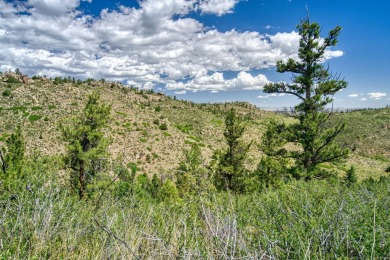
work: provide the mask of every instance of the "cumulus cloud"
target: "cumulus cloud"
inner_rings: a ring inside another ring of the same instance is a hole
[[[356,94],[352,94],[348,95],[348,97],[358,97],[360,95]]]
[[[200,91],[205,90],[215,92],[227,90],[248,89],[261,89],[269,81],[263,74],[253,75],[247,72],[253,69],[265,69],[275,66],[277,60],[298,57],[299,36],[297,32],[279,33],[271,35],[254,32],[241,32],[234,30],[223,32],[208,28],[199,21],[187,15],[193,12],[213,14],[219,16],[232,12],[239,0],[141,0],[138,8],[121,6],[116,10],[103,10],[98,17],[89,16],[78,10],[81,0],[31,0],[12,2],[0,0],[0,61],[0,71],[18,68],[28,75],[44,74],[51,77],[68,75],[79,78],[105,78],[109,80],[126,81],[131,85],[143,88],[150,88],[159,84],[176,91]],[[329,51],[326,55],[330,58],[342,55],[341,51]],[[237,76],[232,79],[225,79],[224,72],[236,72]]]
[[[202,0],[204,1],[200,1],[199,7],[202,12],[205,13],[210,13],[215,14],[219,16],[221,16],[227,13],[231,13],[233,8],[240,1],[238,0]]]
[[[186,82],[178,82],[168,83],[165,87],[169,90],[173,90],[182,89],[195,92],[200,91],[210,91],[214,93],[221,91],[230,90],[260,90],[269,82],[265,76],[261,74],[254,76],[246,72],[241,71],[235,78],[231,79],[225,79],[223,73],[218,72],[208,75],[196,77]]]
[[[374,93],[368,93],[367,95],[370,99],[374,99],[377,100],[382,99],[382,98],[387,96],[386,93],[376,92],[372,92]]]

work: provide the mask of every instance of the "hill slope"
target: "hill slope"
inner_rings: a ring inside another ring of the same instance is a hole
[[[183,157],[183,149],[188,148],[190,143],[196,142],[200,144],[206,165],[215,149],[224,147],[223,129],[224,125],[224,113],[233,106],[247,121],[247,129],[244,138],[247,142],[252,141],[259,142],[266,123],[270,118],[280,118],[284,120],[291,120],[279,114],[260,110],[247,103],[209,104],[199,104],[183,101],[157,93],[141,91],[117,84],[102,81],[72,82],[63,83],[63,81],[38,78],[34,80],[24,80],[25,83],[0,82],[0,90],[3,94],[0,98],[1,121],[0,126],[0,141],[13,131],[17,124],[21,124],[27,141],[28,152],[38,151],[47,155],[63,154],[64,144],[58,128],[59,121],[74,115],[83,109],[88,95],[94,91],[99,92],[103,101],[112,104],[112,114],[106,134],[112,138],[110,149],[112,160],[117,160],[125,164],[136,163],[141,172],[150,174],[157,173],[169,173],[176,168]],[[339,142],[348,144],[355,150],[349,162],[340,168],[346,168],[350,165],[355,165],[360,176],[364,177],[381,175],[390,163],[390,126],[390,108],[380,110],[358,111],[338,115],[348,124],[348,130],[339,138]],[[261,155],[255,144],[250,153],[249,164],[251,168],[255,167]]]

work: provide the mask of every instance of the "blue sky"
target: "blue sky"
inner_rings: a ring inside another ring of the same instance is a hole
[[[339,74],[349,82],[349,86],[335,96],[334,106],[347,108],[364,107],[382,107],[390,104],[390,15],[390,1],[282,0],[170,0],[117,1],[41,0],[8,1],[0,0],[0,71],[18,68],[27,75],[69,76],[79,78],[93,77],[119,81],[142,88],[151,88],[179,98],[200,102],[247,101],[261,107],[278,107],[295,105],[297,101],[293,96],[267,95],[261,91],[264,84],[281,80],[289,81],[291,75],[275,73],[275,64],[277,60],[296,57],[299,38],[295,27],[306,14],[306,5],[309,9],[311,20],[319,23],[323,28],[323,36],[338,24],[343,28],[338,45],[328,52],[326,62],[333,73]]]

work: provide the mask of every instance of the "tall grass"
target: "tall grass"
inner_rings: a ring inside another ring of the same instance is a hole
[[[383,179],[379,182],[368,181],[349,189],[340,184],[316,181],[308,183],[302,182],[291,183],[277,190],[238,196],[225,193],[196,196],[173,204],[159,203],[148,197],[135,194],[117,198],[106,191],[99,203],[94,199],[80,202],[58,184],[47,184],[31,192],[22,192],[16,195],[2,197],[0,215],[0,259],[178,259],[260,259],[335,258],[390,258],[390,221],[388,217],[390,206],[390,179]]]

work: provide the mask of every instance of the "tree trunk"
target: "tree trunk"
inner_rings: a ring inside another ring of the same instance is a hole
[[[80,162],[79,177],[79,181],[80,185],[79,190],[79,199],[82,200],[84,198],[85,194],[85,175],[84,162],[82,159]]]

